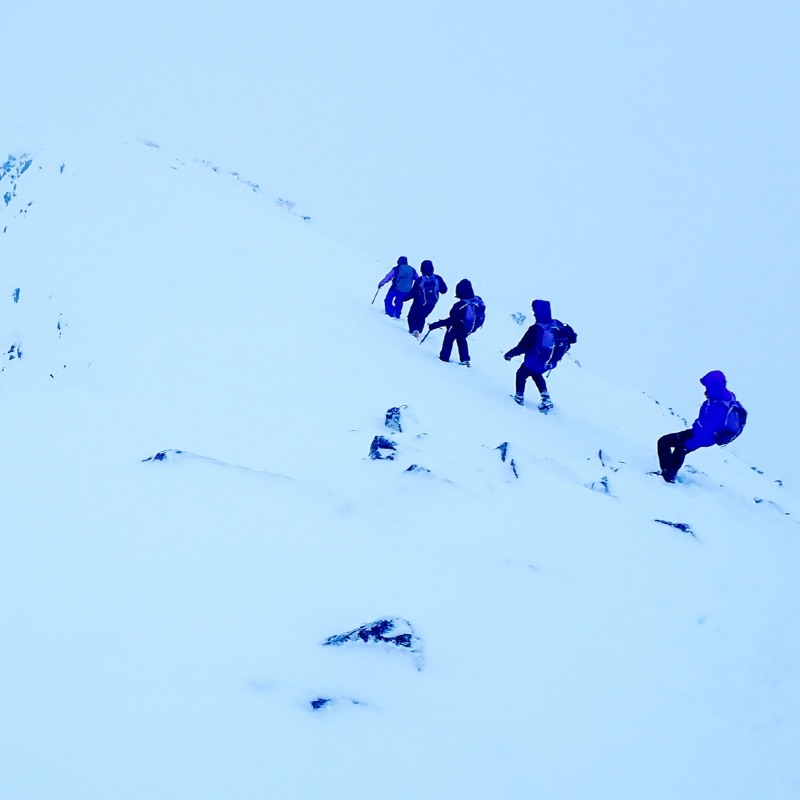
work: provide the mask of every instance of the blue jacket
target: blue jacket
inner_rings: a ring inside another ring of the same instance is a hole
[[[735,399],[735,395],[726,388],[726,380],[724,374],[718,370],[710,372],[701,379],[701,383],[706,387],[706,399],[700,408],[698,416],[692,425],[691,434],[684,443],[685,449],[690,452],[699,448],[715,445],[717,434],[724,429],[729,409],[730,402]]]
[[[413,283],[418,277],[415,269],[408,264],[404,256],[398,259],[398,264],[390,270],[384,278],[379,282],[378,287],[380,288],[391,281],[392,288],[395,288],[398,280],[401,276],[401,270],[407,279],[410,278],[411,283],[407,292],[401,293],[410,296],[411,290]]]

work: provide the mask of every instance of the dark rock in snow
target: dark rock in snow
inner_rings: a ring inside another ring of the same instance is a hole
[[[270,480],[278,480],[282,482],[289,482],[293,480],[288,476],[262,470],[258,470],[245,466],[230,463],[214,458],[179,449],[165,449],[152,456],[142,459],[141,462],[192,462],[220,469],[241,471],[256,475],[262,476]]]
[[[400,406],[398,407],[392,407],[386,411],[385,420],[385,426],[389,429],[400,434],[402,432],[401,421],[401,409],[407,408],[404,406]]]
[[[372,460],[384,459],[391,460],[395,459],[396,447],[396,443],[382,436],[375,436],[370,446],[369,457]]]
[[[416,464],[412,464],[404,471],[409,472],[415,472],[430,473],[430,470],[422,466]]]
[[[337,705],[339,698],[318,697],[311,700],[310,703],[312,710],[317,711]],[[364,705],[361,701],[350,699],[344,699],[343,701],[351,705]]]
[[[607,476],[603,476],[600,480],[585,484],[586,488],[611,496],[613,496],[610,488],[609,481]]]
[[[505,463],[508,455],[508,442],[504,442],[495,448],[495,449],[499,451],[501,456],[501,461]],[[520,477],[519,476],[516,464],[513,458],[509,460],[509,465],[516,479]]]
[[[656,519],[653,521],[662,524],[673,527],[685,533],[689,533],[692,537],[697,538],[696,535],[692,529],[689,524],[681,522],[674,522],[666,520],[660,519]]]
[[[409,622],[401,618],[382,618],[361,626],[345,633],[330,636],[323,642],[323,646],[338,646],[348,643],[378,644],[386,647],[401,648],[414,656],[418,671],[422,669],[422,654],[420,641]]]
[[[754,497],[754,502],[758,504],[766,503],[766,505],[785,515],[790,515],[790,513],[783,510],[778,504],[773,501],[758,497]]]
[[[607,468],[616,473],[627,462],[615,460],[601,449],[598,452],[598,457],[603,467]]]
[[[169,449],[167,450],[163,450],[148,458],[142,459],[142,462],[159,461],[166,461],[169,455],[180,455],[185,451],[174,449]]]

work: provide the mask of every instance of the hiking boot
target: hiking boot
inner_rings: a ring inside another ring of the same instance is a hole
[[[519,405],[523,405],[524,403],[524,395],[522,394],[517,393],[513,395],[512,396],[513,400]]]
[[[420,334],[420,331],[412,331],[411,334],[414,338],[419,338]]]
[[[670,483],[676,483],[676,478],[668,473],[666,473],[661,470],[655,470],[653,471],[648,471],[647,475],[662,477],[665,482]]]
[[[470,367],[471,365],[469,360],[465,360],[467,361],[459,361],[459,365]]]
[[[439,358],[439,360],[445,363],[450,363],[450,359],[449,358],[445,358],[440,355]]]
[[[542,393],[541,401],[538,407],[539,410],[545,413],[553,408],[553,404],[550,397],[548,393],[544,392],[546,393]]]

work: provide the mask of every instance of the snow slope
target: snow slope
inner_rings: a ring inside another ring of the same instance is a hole
[[[549,381],[557,410],[546,417],[510,402],[514,365],[500,357],[526,329],[511,314],[530,314],[524,292],[515,306],[489,268],[443,275],[450,285],[467,276],[488,305],[487,324],[471,341],[473,369],[438,362],[438,331],[421,346],[370,297],[398,253],[363,254],[317,234],[302,209],[238,170],[137,138],[124,142],[96,140],[17,143],[0,184],[11,195],[1,212],[0,342],[6,350],[0,381],[6,417],[2,491],[0,796],[12,798],[383,797],[788,798],[799,791],[800,700],[797,573],[800,557],[797,488],[736,456],[736,446],[693,453],[682,483],[670,487],[653,475],[655,438],[685,425],[678,412],[581,359],[581,320],[551,295],[554,314],[574,324],[580,341]],[[326,638],[387,616],[407,620],[418,638],[420,653],[362,642],[323,648]],[[374,435],[387,435],[398,444],[394,461],[367,458]],[[402,405],[402,433],[384,428],[384,413]],[[429,255],[407,250],[411,264]]]

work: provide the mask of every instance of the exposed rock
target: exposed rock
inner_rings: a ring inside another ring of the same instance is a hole
[[[369,457],[372,460],[384,459],[391,460],[395,459],[396,449],[396,443],[382,436],[375,436],[370,446]]]
[[[401,419],[401,409],[406,408],[406,406],[401,406],[397,407],[392,407],[386,411],[385,420],[385,427],[395,432],[400,433],[402,432]]]
[[[585,487],[590,489],[610,496],[614,496],[611,491],[608,478],[607,476],[603,476],[599,480],[584,484]]]
[[[507,459],[509,444],[508,446],[508,442],[504,442],[495,448],[495,449],[499,451],[501,456],[501,461],[505,463]],[[519,476],[516,464],[513,458],[511,458],[508,463],[516,479],[520,477]]]
[[[697,538],[696,535],[692,529],[689,524],[681,522],[674,522],[666,520],[660,519],[656,519],[653,521],[662,524],[673,527],[683,532],[688,533],[695,538]]]
[[[163,461],[167,460],[169,456],[176,455],[181,455],[184,451],[177,449],[167,449],[158,452],[154,455],[148,458],[142,459],[142,462],[159,461]]]
[[[377,644],[389,648],[399,648],[413,655],[418,670],[422,670],[422,654],[420,641],[409,622],[401,618],[382,618],[366,624],[347,632],[330,636],[323,642],[323,646],[340,646],[347,643]]]
[[[342,702],[352,705],[364,705],[361,701],[345,698],[318,697],[311,700],[310,703],[312,710],[317,711],[324,709],[329,709],[337,705]]]

